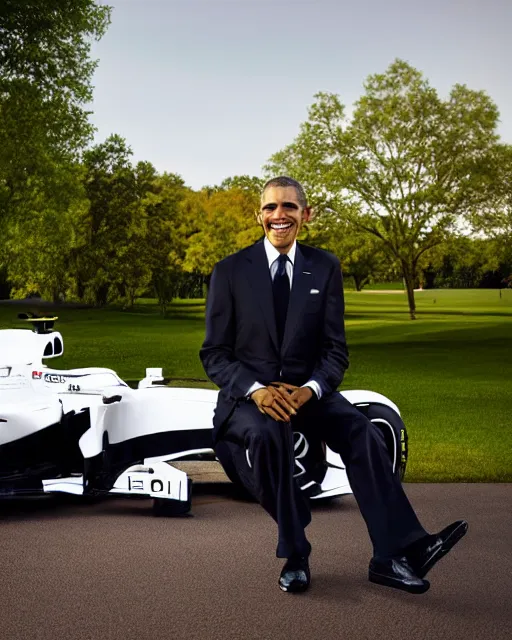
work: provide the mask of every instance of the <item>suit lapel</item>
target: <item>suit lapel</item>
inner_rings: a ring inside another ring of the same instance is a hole
[[[310,261],[306,260],[301,252],[299,244],[297,244],[293,273],[293,279],[284,334],[282,343],[281,352],[284,353],[292,337],[295,333],[297,325],[300,321],[307,302],[311,286],[312,269]]]
[[[255,297],[259,304],[276,352],[279,352],[272,291],[272,284],[266,252],[262,241],[255,244],[250,252],[247,253],[249,282]]]

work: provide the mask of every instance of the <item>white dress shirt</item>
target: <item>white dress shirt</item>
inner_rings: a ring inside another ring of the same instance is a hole
[[[270,242],[265,236],[264,241],[264,246],[269,266],[271,278],[274,279],[278,266],[278,259],[281,254]],[[293,285],[293,270],[296,252],[296,243],[295,240],[287,255],[288,259],[286,265],[286,269],[290,282],[290,289]],[[319,400],[322,393],[320,386],[316,380],[310,380],[303,385],[311,388],[316,395]],[[249,396],[255,391],[260,388],[264,388],[264,385],[256,381],[249,389],[246,395]]]

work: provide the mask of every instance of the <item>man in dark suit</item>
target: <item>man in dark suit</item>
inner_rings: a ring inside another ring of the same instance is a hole
[[[428,535],[419,522],[395,474],[381,431],[336,391],[349,364],[345,338],[343,285],[340,263],[333,254],[295,242],[302,224],[312,218],[302,186],[291,178],[281,177],[268,181],[263,190],[258,221],[265,233],[265,239],[217,263],[211,278],[206,311],[206,338],[199,354],[207,375],[220,389],[214,420],[214,446],[219,458],[278,523],[277,557],[287,558],[279,579],[280,589],[291,592],[305,591],[310,583],[309,557],[311,548],[304,531],[311,519],[308,503],[294,479],[293,429],[313,433],[343,457],[352,489],[367,526],[374,550],[369,569],[370,581],[420,594],[430,587],[424,575],[467,532],[467,522],[457,521],[436,535]]]

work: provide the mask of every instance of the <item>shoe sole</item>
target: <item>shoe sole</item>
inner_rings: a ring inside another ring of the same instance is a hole
[[[460,541],[468,531],[468,523],[464,522],[459,525],[446,540],[444,544],[438,549],[425,564],[416,571],[416,575],[420,578],[424,577],[442,557],[443,557],[454,547],[456,543]]]
[[[424,594],[430,587],[430,583],[426,580],[420,585],[406,585],[400,581],[391,579],[387,576],[373,572],[369,572],[369,581],[373,583],[405,591],[412,594]]]

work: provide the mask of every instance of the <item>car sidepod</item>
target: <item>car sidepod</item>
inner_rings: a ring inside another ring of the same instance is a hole
[[[89,426],[89,422],[76,423],[71,427],[66,420],[60,400],[56,397],[45,394],[34,394],[29,388],[12,389],[9,395],[9,403],[5,402],[0,405],[0,496],[38,493],[43,491],[42,480],[83,469],[83,460],[78,445],[78,440]]]

